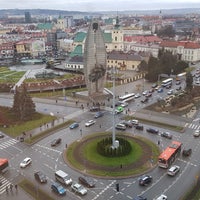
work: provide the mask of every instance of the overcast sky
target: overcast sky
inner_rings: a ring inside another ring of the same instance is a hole
[[[53,9],[73,11],[114,11],[135,10],[141,10],[164,9],[187,8],[200,8],[200,0],[0,0],[0,9],[39,9],[37,8],[44,9]]]

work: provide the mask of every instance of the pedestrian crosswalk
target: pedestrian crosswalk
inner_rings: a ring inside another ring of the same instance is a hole
[[[6,141],[1,143],[0,145],[0,149],[4,149],[10,146],[11,146],[16,143],[19,142],[18,140],[14,139],[9,139]]]
[[[186,127],[192,129],[196,130],[199,129],[200,129],[200,125],[199,124],[195,124],[191,123],[192,124],[186,124]]]
[[[10,183],[11,184],[7,179],[0,175],[0,194],[4,193],[6,191],[6,187],[9,187]]]

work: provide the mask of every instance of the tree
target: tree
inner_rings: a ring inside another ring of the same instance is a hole
[[[173,38],[175,35],[175,30],[174,30],[172,25],[167,25],[169,26],[166,26],[161,29],[157,32],[157,35],[160,37],[166,37]]]
[[[147,71],[148,69],[148,65],[145,60],[142,60],[138,68],[139,68],[139,71]]]
[[[193,84],[193,78],[191,73],[189,71],[186,75],[186,90],[190,92],[191,90],[192,92]]]
[[[16,88],[14,98],[13,106],[12,109],[17,118],[21,120],[22,121],[26,121],[30,120],[35,113],[35,105],[27,91],[26,86],[24,83],[21,88],[17,87]]]

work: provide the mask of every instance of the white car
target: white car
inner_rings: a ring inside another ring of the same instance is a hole
[[[173,93],[173,89],[169,90],[167,93],[168,95],[172,95]]]
[[[32,159],[28,157],[26,158],[20,163],[20,167],[23,168],[24,168],[31,164],[32,160]]]
[[[80,184],[78,183],[74,183],[71,185],[72,191],[75,191],[73,192],[77,193],[81,195],[86,195],[87,193],[87,189]]]
[[[168,170],[167,174],[170,176],[174,176],[180,171],[180,167],[176,165],[172,165],[174,166],[171,166]]]
[[[161,195],[157,198],[154,200],[167,200],[167,196],[163,194]]]
[[[195,131],[193,134],[194,137],[199,137],[200,135],[200,130],[198,129],[196,130]]]
[[[85,123],[85,127],[88,127],[96,123],[96,121],[94,120],[89,120],[89,121]]]

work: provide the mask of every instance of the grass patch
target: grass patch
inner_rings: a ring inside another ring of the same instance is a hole
[[[41,188],[37,185],[35,185],[31,182],[26,179],[23,179],[19,184],[20,187],[30,195],[36,200],[43,200],[47,199],[50,200],[54,200],[54,198],[50,197],[52,196],[40,189]]]
[[[84,152],[84,157],[88,160],[97,164],[107,166],[119,166],[119,163],[122,163],[123,165],[127,165],[137,161],[140,157],[142,155],[142,151],[141,147],[137,143],[132,140],[129,141],[132,149],[129,155],[125,156],[112,158],[110,157],[106,157],[99,154],[98,155],[97,148],[97,143],[102,140],[102,138],[100,139],[94,140],[91,142],[85,145]]]
[[[124,170],[111,171],[107,170],[92,169],[88,169],[84,164],[79,162],[75,157],[74,152],[76,148],[77,148],[81,141],[76,141],[70,145],[69,146],[66,152],[66,158],[71,165],[75,168],[81,171],[85,171],[89,174],[95,175],[103,177],[121,177],[137,175],[143,173],[149,169],[154,165],[157,163],[158,156],[160,153],[159,148],[152,142],[142,137],[136,137],[141,140],[145,143],[145,144],[150,146],[151,148],[152,153],[152,157],[143,164],[138,167],[128,169]],[[102,138],[98,138],[91,141],[93,142],[87,142],[82,150],[83,154],[83,157],[86,157],[85,162],[92,162],[100,166],[100,165],[104,167],[108,166],[109,167],[115,167],[119,169],[121,164],[125,166],[129,164],[135,163],[139,160],[143,153],[141,146],[134,141],[134,138],[133,140],[129,139],[130,144],[131,142],[132,149],[131,153],[128,155],[123,157],[113,158],[109,158],[99,155],[96,150],[96,145],[99,140],[102,140]],[[83,139],[87,139],[90,137],[95,137],[95,135],[103,135],[108,136],[108,133],[103,132],[101,133],[95,134],[88,136],[87,136]],[[151,164],[150,160],[154,160]]]

